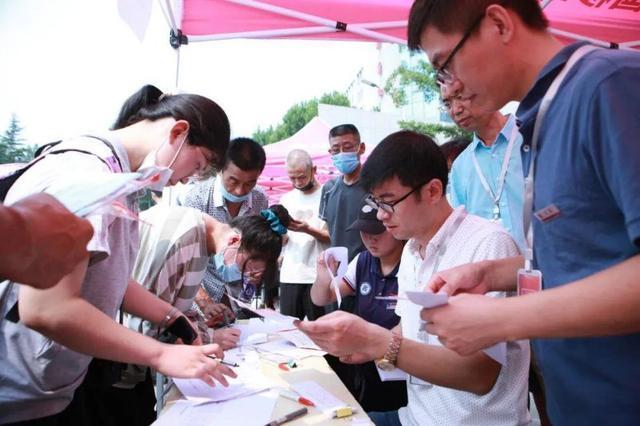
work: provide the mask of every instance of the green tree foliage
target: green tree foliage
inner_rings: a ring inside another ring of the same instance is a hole
[[[399,121],[398,123],[401,129],[415,131],[429,136],[434,138],[438,135],[442,135],[445,139],[450,139],[461,136],[472,139],[473,133],[464,130],[454,125],[447,125],[432,123],[428,123],[413,121]]]
[[[25,140],[20,135],[23,129],[20,125],[19,121],[15,115],[12,115],[9,125],[2,136],[0,136],[0,164],[8,163],[27,162],[32,159],[34,153],[37,148],[35,145],[28,145],[21,143]]]
[[[335,91],[323,95],[318,99],[314,99],[301,102],[294,105],[286,112],[282,119],[282,122],[274,126],[270,126],[266,129],[257,129],[251,137],[262,145],[266,145],[277,142],[283,139],[290,137],[301,129],[312,119],[318,115],[318,103],[350,107],[350,103],[348,97],[342,93]]]
[[[417,91],[423,94],[424,100],[428,102],[436,99],[439,95],[439,88],[435,79],[435,72],[431,65],[425,60],[420,60],[416,63],[410,65],[403,61],[400,66],[393,71],[386,81],[384,89],[386,93],[390,95],[394,103],[398,107],[407,105],[410,93]]]

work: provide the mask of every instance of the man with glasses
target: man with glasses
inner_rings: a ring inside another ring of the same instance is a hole
[[[459,97],[460,91],[443,83],[440,87],[442,107],[460,128],[475,133],[472,142],[458,157],[452,166],[450,177],[450,200],[453,207],[464,205],[468,212],[493,221],[503,226],[516,241],[522,250],[525,245],[522,227],[522,212],[524,185],[520,149],[523,138],[518,131],[516,120],[514,115],[505,116],[499,111],[483,112],[471,107],[469,100]]]
[[[521,122],[523,168],[525,176],[524,232],[528,242],[524,257],[474,264],[439,273],[428,286],[434,291],[483,293],[488,290],[514,290],[518,283],[527,296],[495,301],[471,294],[454,297],[447,306],[423,311],[422,318],[428,321],[427,330],[441,337],[447,346],[466,356],[502,340],[535,337],[534,347],[546,387],[548,413],[553,424],[637,424],[640,413],[640,362],[640,280],[640,149],[637,138],[640,133],[640,54],[631,51],[597,48],[582,42],[564,47],[547,29],[548,23],[537,0],[465,1],[419,0],[414,3],[409,18],[409,47],[425,51],[443,83],[460,85],[462,95],[477,111],[495,111],[511,100],[521,101],[517,114]]]
[[[346,362],[359,363],[375,360],[380,368],[396,366],[409,374],[407,382],[408,405],[397,411],[368,413],[376,425],[458,425],[463,424],[486,425],[521,425],[531,422],[527,407],[527,384],[529,360],[528,341],[507,342],[506,362],[503,366],[482,352],[465,358],[442,346],[436,337],[425,333],[419,317],[420,307],[402,297],[409,290],[421,290],[434,272],[465,263],[512,256],[518,253],[517,245],[504,229],[485,219],[466,213],[465,208],[452,209],[444,195],[447,179],[447,163],[438,146],[428,137],[414,132],[402,131],[388,136],[372,152],[363,168],[362,179],[364,188],[371,192],[364,201],[378,210],[377,217],[396,239],[409,239],[402,253],[398,275],[399,297],[395,311],[401,318],[399,326],[389,330],[350,314],[336,311],[313,322],[302,322],[297,325],[321,347]],[[505,297],[506,293],[493,293],[488,300]]]

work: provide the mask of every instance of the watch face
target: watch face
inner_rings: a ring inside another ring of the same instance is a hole
[[[384,371],[390,371],[394,369],[395,367],[392,362],[384,358],[381,359],[376,361],[376,366],[380,369]]]

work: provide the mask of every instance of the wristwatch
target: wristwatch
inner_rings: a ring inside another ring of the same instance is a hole
[[[385,353],[382,358],[375,361],[377,367],[384,371],[391,371],[396,367],[398,354],[399,352],[402,340],[402,336],[394,332],[391,332],[391,339],[388,347]]]

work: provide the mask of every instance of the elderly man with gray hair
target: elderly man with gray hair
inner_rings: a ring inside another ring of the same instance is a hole
[[[324,313],[323,309],[314,305],[311,301],[310,290],[316,275],[316,260],[319,254],[329,246],[330,239],[326,223],[319,218],[319,209],[322,191],[322,187],[316,178],[316,169],[309,154],[303,150],[297,149],[289,152],[286,162],[288,176],[294,188],[282,196],[280,203],[286,207],[293,219],[289,226],[290,234],[282,253],[283,259],[280,274],[281,287],[280,298],[280,310],[282,314],[294,316],[302,320],[305,316],[311,320],[316,319]]]

